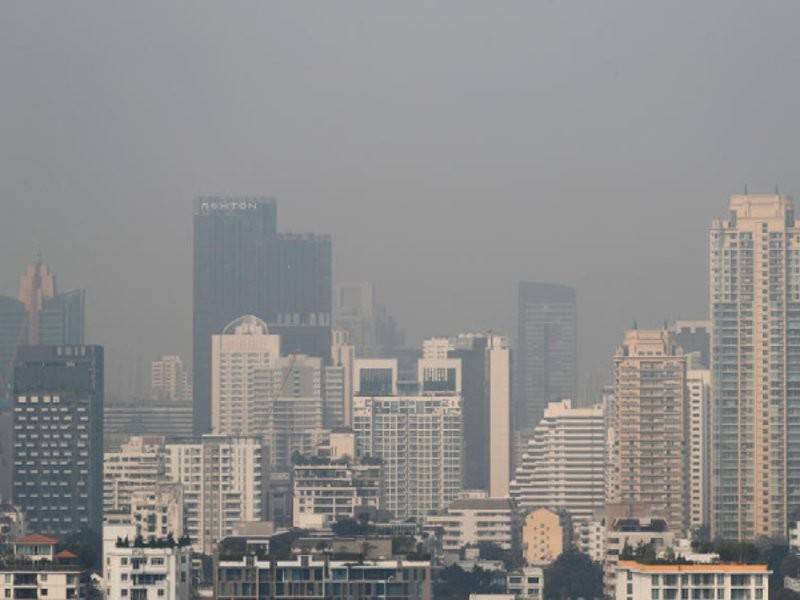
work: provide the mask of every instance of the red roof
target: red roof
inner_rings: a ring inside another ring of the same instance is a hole
[[[17,538],[14,541],[15,544],[41,544],[56,545],[59,541],[58,539],[34,533]]]
[[[77,555],[70,551],[65,549],[59,552],[54,555],[54,558],[63,559],[74,559],[78,558]]]

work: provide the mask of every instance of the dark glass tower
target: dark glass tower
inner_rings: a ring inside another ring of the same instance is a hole
[[[27,526],[33,531],[61,536],[87,527],[99,536],[102,524],[103,398],[103,350],[101,346],[20,346],[17,351],[14,376],[14,422],[15,434],[13,500],[25,512]]]
[[[85,317],[85,290],[71,290],[57,295],[45,301],[39,314],[39,343],[43,345],[84,345]]]
[[[517,372],[518,376],[516,413],[518,418],[517,427],[535,427],[541,419],[548,402],[566,399],[576,400],[577,364],[577,325],[576,294],[574,288],[565,285],[536,282],[520,282],[519,289]]]
[[[228,323],[244,315],[251,314],[268,322],[271,331],[282,336],[282,349],[286,352],[299,352],[328,359],[330,354],[331,281],[332,273],[330,236],[277,233],[277,207],[273,198],[199,198],[195,203],[194,224],[194,274],[193,369],[194,431],[199,434],[211,431],[211,373],[211,336],[221,332]]]
[[[0,296],[0,411],[8,406],[10,395],[16,349],[20,344],[24,344],[27,336],[26,329],[27,316],[24,304],[17,299],[5,296]]]

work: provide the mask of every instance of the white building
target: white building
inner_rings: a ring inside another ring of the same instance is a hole
[[[457,498],[462,486],[463,432],[460,359],[421,359],[418,364],[418,381],[414,388],[397,394],[397,360],[357,360],[352,428],[356,431],[359,455],[383,459],[383,508],[391,512],[396,519],[420,518],[441,510]]]
[[[165,438],[158,436],[133,436],[116,451],[105,452],[103,464],[103,504],[104,512],[129,510],[132,492],[150,488],[164,475],[164,450]]]
[[[269,478],[269,454],[262,435],[225,436],[213,435],[203,435],[199,442],[166,444],[167,476],[171,481],[182,484],[183,490],[186,532],[191,538],[196,551],[211,555],[219,539],[232,534],[234,523],[241,521],[257,521],[266,520],[267,489]]]
[[[711,465],[711,401],[710,397],[711,383],[711,374],[709,369],[688,369],[687,374],[689,421],[689,524],[691,530],[710,523]]]
[[[596,512],[591,519],[583,520],[573,523],[573,542],[579,551],[587,555],[595,562],[603,562],[605,555],[606,531],[606,525],[604,511],[601,510]]]
[[[541,600],[544,596],[544,572],[542,568],[529,566],[509,573],[506,579],[506,589],[509,594],[513,594],[515,600]]]
[[[31,534],[16,539],[11,545],[13,553],[0,556],[0,598],[15,599],[79,600],[87,600],[89,577],[77,560],[76,556],[69,551],[55,552],[58,539],[36,534]]]
[[[607,452],[607,435],[602,404],[587,408],[573,408],[570,400],[549,403],[545,410],[543,419],[535,429],[511,485],[511,494],[521,508],[545,508],[568,511],[573,523],[590,519],[595,511],[602,508],[605,503],[605,468]]]
[[[191,401],[192,397],[191,377],[184,367],[181,357],[177,355],[164,355],[151,363],[151,386],[152,394],[155,399],[177,402],[186,401]]]
[[[118,535],[124,532],[114,526],[112,533],[104,530],[103,561],[103,584],[106,600],[189,600],[191,596],[191,547],[187,541],[166,540],[157,537],[154,542],[135,540],[134,528],[128,528],[127,535]]]
[[[333,366],[342,368],[342,411],[340,424],[349,428],[352,424],[352,407],[355,354],[355,347],[351,342],[349,332],[341,330],[332,330],[331,334],[332,338],[331,362]],[[325,427],[333,427],[335,422],[334,411],[330,402],[326,398],[325,421]]]
[[[162,538],[171,534],[177,539],[185,534],[183,486],[179,483],[167,482],[159,482],[150,488],[136,491],[131,495],[131,522],[136,529],[137,534],[141,535],[146,539],[151,536]]]
[[[771,572],[762,564],[643,564],[633,561],[620,561],[617,569],[614,593],[610,597],[616,600],[699,598],[734,600],[766,600],[769,596],[769,576]]]
[[[445,552],[458,552],[466,546],[477,545],[484,542],[495,544],[504,549],[510,550],[514,544],[518,526],[518,521],[513,501],[508,498],[464,498],[452,502],[442,514],[425,516],[425,529],[442,529],[442,547]]]

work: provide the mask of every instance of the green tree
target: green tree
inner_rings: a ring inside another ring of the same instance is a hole
[[[99,570],[101,558],[100,550],[102,543],[99,535],[86,527],[62,537],[56,549],[58,551],[67,550],[77,555],[79,561],[85,569],[94,570]]]
[[[562,554],[549,566],[545,570],[545,580],[544,599],[549,600],[563,600],[575,598],[593,599],[603,597],[602,568],[598,563],[593,562],[589,556],[574,549],[570,549]]]

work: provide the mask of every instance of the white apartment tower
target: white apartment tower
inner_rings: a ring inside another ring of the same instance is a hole
[[[511,485],[511,493],[517,504],[524,508],[544,508],[567,511],[574,522],[588,521],[596,510],[601,509],[605,502],[606,433],[603,405],[586,408],[573,408],[570,400],[549,403],[545,410],[543,418],[535,429]]]
[[[266,520],[267,489],[269,478],[269,461],[268,450],[261,435],[226,436],[209,434],[203,436],[198,442],[166,444],[167,459],[166,464],[167,476],[171,481],[182,484],[185,508],[186,532],[190,537],[197,552],[212,555],[218,540],[233,534],[234,524],[239,521],[257,521]]]
[[[710,466],[711,448],[711,412],[710,383],[711,377],[709,369],[696,369],[690,368],[687,372],[687,385],[689,412],[689,442],[688,446],[689,478],[689,528],[694,529],[710,523],[711,470]]]
[[[800,231],[795,220],[792,199],[777,195],[735,195],[730,198],[728,218],[713,220],[710,232],[710,309],[712,325],[712,350],[711,354],[713,455],[712,530],[714,535],[729,539],[753,539],[759,536],[786,536],[789,514],[800,507],[800,383],[800,285]]]
[[[133,436],[116,451],[104,453],[103,472],[103,511],[130,511],[132,494],[137,490],[150,490],[164,474],[164,449],[165,439],[160,436]]]
[[[421,359],[418,363],[418,380],[414,387],[406,385],[402,391],[398,391],[397,360],[356,360],[353,411],[353,428],[356,432],[359,455],[381,458],[383,462],[383,508],[392,512],[396,519],[420,518],[441,510],[457,498],[462,487],[463,433],[461,386],[461,363],[459,359],[440,358],[436,359]]]
[[[615,413],[613,417],[614,443],[611,468],[618,486],[610,503],[645,503],[661,511],[675,531],[688,531],[688,494],[686,488],[688,460],[688,410],[686,378],[686,359],[675,340],[674,333],[667,329],[655,330],[632,329],[626,332],[624,341],[614,356],[615,398]]]

